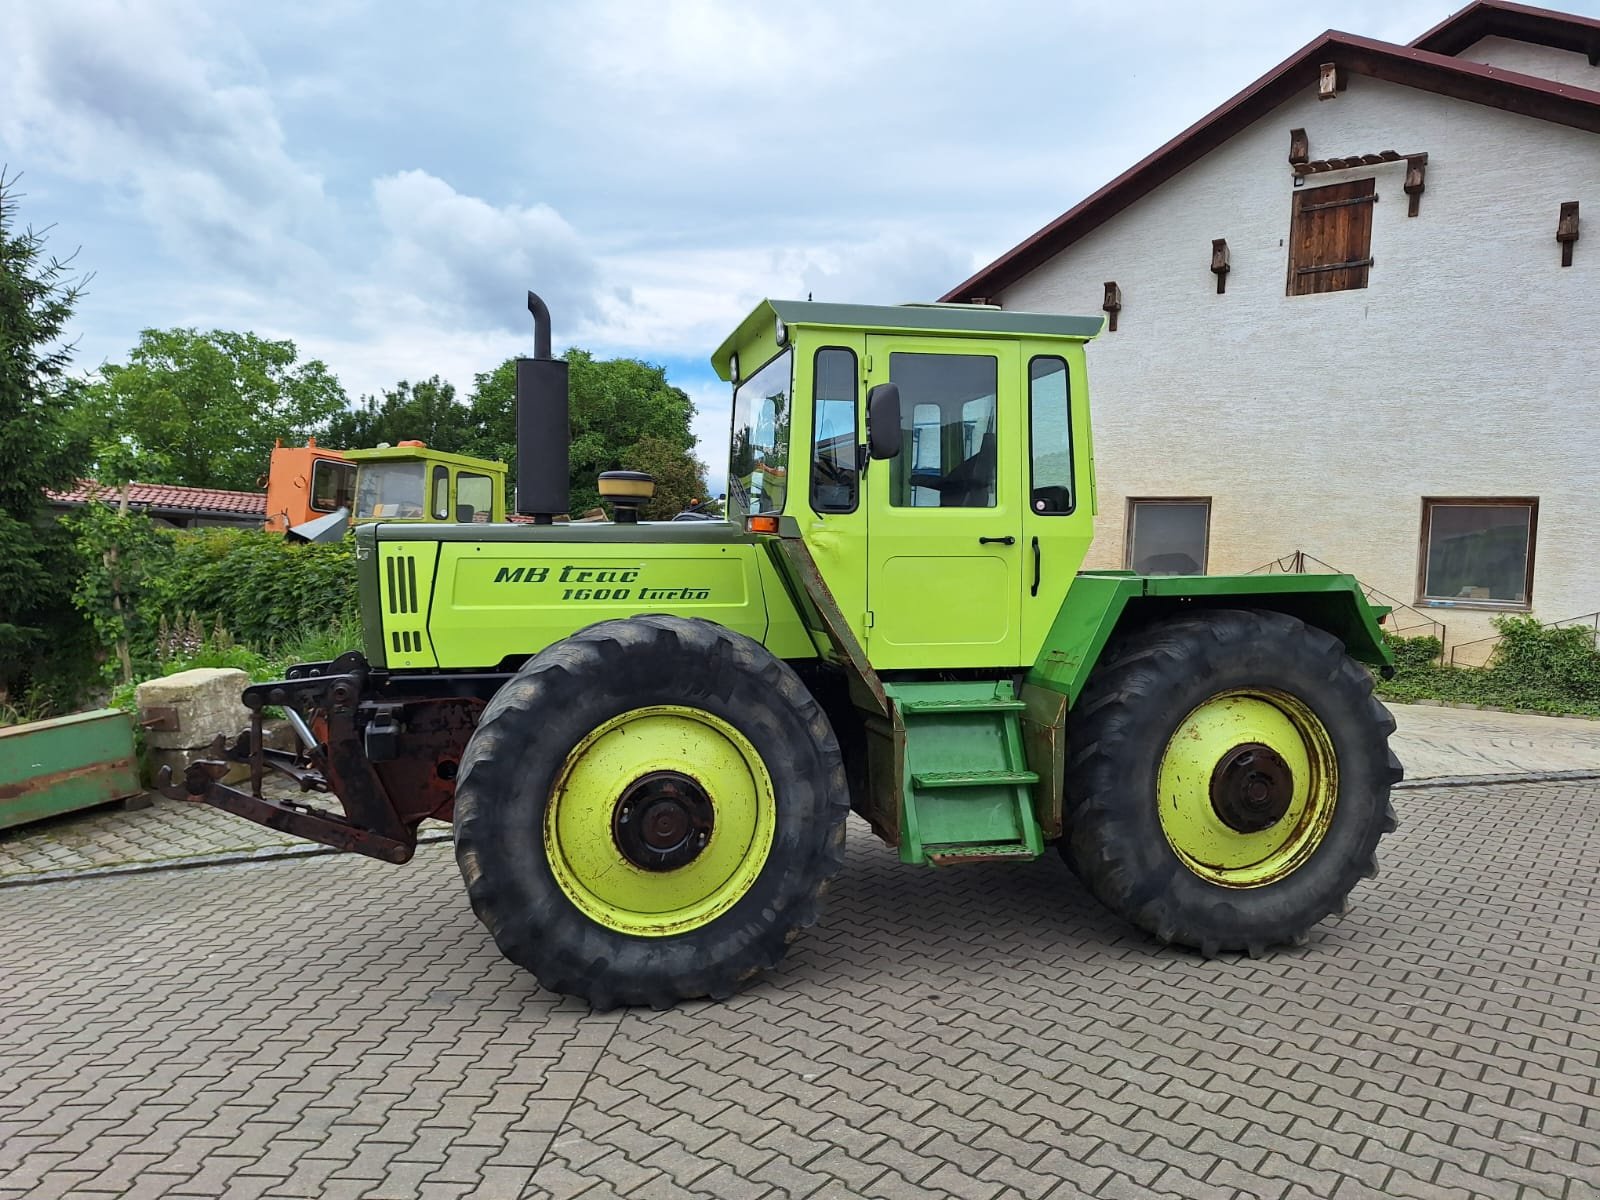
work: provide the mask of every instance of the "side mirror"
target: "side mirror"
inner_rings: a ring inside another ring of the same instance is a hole
[[[868,418],[868,449],[870,458],[881,460],[894,458],[901,452],[902,440],[900,392],[897,385],[891,382],[877,385],[869,391],[867,400]]]

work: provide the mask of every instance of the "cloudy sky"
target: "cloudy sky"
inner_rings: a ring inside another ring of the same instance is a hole
[[[437,372],[467,391],[474,374],[531,345],[522,292],[540,290],[553,310],[557,343],[659,362],[698,402],[702,458],[719,465],[726,447],[727,397],[705,363],[710,350],[765,295],[873,302],[931,299],[1111,178],[1329,26],[1397,42],[1411,39],[1466,0],[1359,0],[1311,5],[1275,0],[1015,0],[776,4],[706,0],[592,0],[453,3],[276,0],[269,4],[0,0],[0,161],[23,176],[22,216],[95,275],[77,318],[80,367],[123,359],[143,327],[237,328],[289,339],[330,365],[352,396]],[[1568,0],[1570,9],[1600,16],[1600,0]]]

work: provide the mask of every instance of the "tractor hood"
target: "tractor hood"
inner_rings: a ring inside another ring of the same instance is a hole
[[[784,657],[814,657],[816,652],[757,537],[726,521],[681,522],[435,525],[381,523],[357,529],[356,552],[367,656],[373,664],[394,669],[492,669],[509,660],[520,660],[596,621],[654,611],[709,619],[766,644]]]

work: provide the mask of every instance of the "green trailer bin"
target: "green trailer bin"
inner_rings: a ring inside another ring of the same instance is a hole
[[[107,708],[0,729],[0,829],[141,795],[130,714]]]

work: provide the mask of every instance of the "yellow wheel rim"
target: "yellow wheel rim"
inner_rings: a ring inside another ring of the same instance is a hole
[[[1217,695],[1191,711],[1170,738],[1159,766],[1157,792],[1161,828],[1171,848],[1192,872],[1206,881],[1232,888],[1261,887],[1283,878],[1305,863],[1328,834],[1338,793],[1337,763],[1330,736],[1316,714],[1296,697],[1272,689],[1241,689]]]
[[[592,730],[568,755],[546,806],[543,834],[546,857],[558,885],[575,906],[599,924],[622,933],[654,937],[682,934],[709,924],[748,892],[767,861],[775,830],[776,806],[771,778],[758,752],[734,726],[698,708],[668,705],[642,708],[618,715]]]

